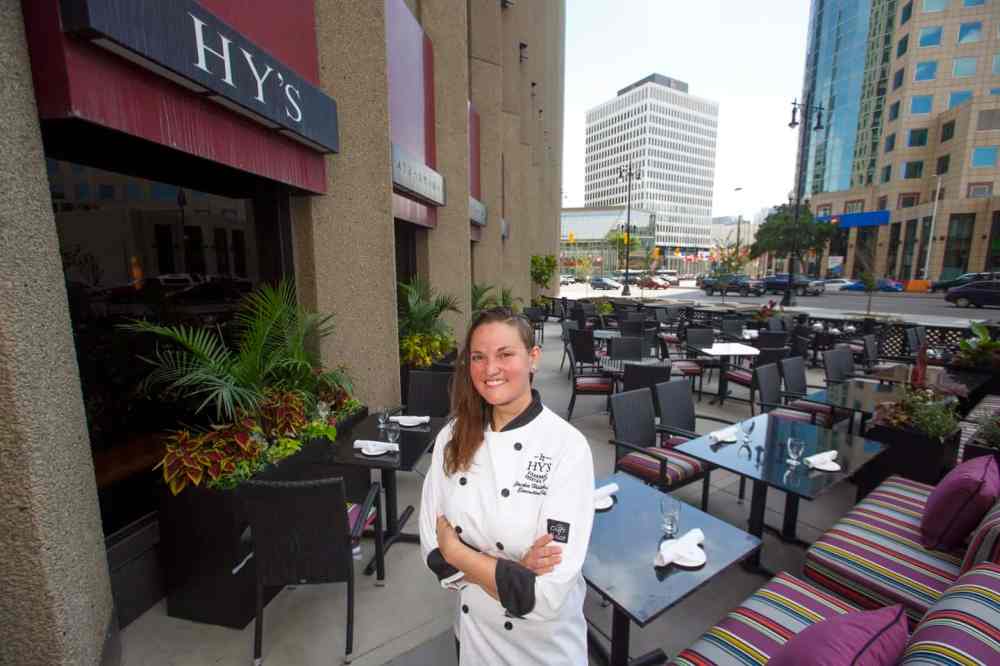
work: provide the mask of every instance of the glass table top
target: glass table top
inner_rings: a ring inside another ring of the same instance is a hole
[[[906,389],[904,385],[897,383],[883,383],[867,380],[852,380],[844,382],[831,384],[825,389],[807,394],[801,398],[811,402],[829,405],[840,408],[853,410],[872,415],[876,406],[881,403],[897,401],[902,397]]]
[[[680,535],[694,528],[700,528],[706,536],[702,546],[707,555],[707,562],[701,568],[689,569],[672,566],[658,568],[654,566],[654,559],[662,539],[660,504],[662,493],[625,473],[618,473],[595,482],[598,487],[614,482],[619,486],[612,509],[596,513],[587,556],[583,568],[583,574],[589,586],[606,597],[640,626],[644,626],[733,564],[742,560],[761,546],[759,539],[682,501],[679,523]]]
[[[848,434],[844,431],[827,429],[807,423],[763,414],[749,419],[743,423],[753,422],[754,427],[749,437],[749,446],[742,445],[742,433],[738,433],[738,441],[733,443],[721,443],[706,435],[678,445],[676,450],[722,468],[809,500],[813,499],[850,476],[885,450],[888,445]],[[832,450],[838,451],[836,462],[842,467],[840,472],[826,472],[807,468],[804,464],[792,465],[788,462],[787,444],[790,437],[804,442],[802,458]]]
[[[979,373],[943,367],[929,366],[927,370],[927,376],[926,380],[928,385],[941,384],[958,384],[964,387],[970,392],[975,392],[989,381],[991,377],[986,373]],[[884,381],[902,383],[909,383],[914,366],[910,364],[898,364],[892,366],[881,368],[867,376]]]

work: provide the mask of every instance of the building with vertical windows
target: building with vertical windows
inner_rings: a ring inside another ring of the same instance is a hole
[[[866,271],[906,281],[944,279],[964,272],[1000,269],[1000,201],[995,197],[1000,166],[1000,7],[995,0],[912,0],[884,3],[873,0],[867,4],[870,26],[884,22],[883,8],[892,8],[888,23],[892,31],[868,29],[868,53],[881,49],[888,69],[887,85],[871,116],[858,115],[856,138],[866,126],[879,127],[875,149],[862,157],[856,140],[850,177],[830,177],[830,160],[822,173],[817,161],[824,136],[835,130],[813,132],[805,162],[806,191],[811,197],[811,209],[819,218],[835,221],[839,227],[820,267],[842,266],[846,276],[857,276]],[[809,93],[813,63],[829,56],[811,33],[805,88]],[[831,2],[814,2],[811,30],[828,18]],[[834,102],[827,120],[831,127],[838,127],[839,100]],[[827,98],[819,94],[819,104],[828,104]]]
[[[632,183],[632,205],[656,214],[656,242],[668,257],[678,258],[697,257],[711,247],[711,212],[713,195],[719,103],[689,94],[688,84],[659,74],[653,74],[618,91],[616,97],[589,110],[586,115],[585,206],[626,206],[628,182],[620,178],[621,169],[630,165],[639,169],[642,178]]]
[[[244,626],[215,602],[252,610],[254,567],[243,531],[206,527],[200,534],[225,544],[203,558],[186,545],[174,548],[164,509],[171,500],[157,465],[169,430],[209,428],[212,418],[173,395],[141,390],[157,345],[121,326],[134,319],[232,334],[235,309],[248,291],[264,283],[291,282],[302,307],[335,317],[336,329],[315,348],[327,368],[343,367],[361,404],[388,405],[402,402],[397,284],[418,276],[460,304],[447,320],[460,338],[469,320],[472,281],[507,287],[521,301],[531,299],[530,256],[558,254],[561,184],[565,0],[283,0],[171,0],[27,0],[7,3],[0,24],[0,49],[5,67],[0,163],[6,195],[0,199],[0,424],[0,482],[6,501],[0,510],[1,664],[119,664],[122,659],[122,629],[161,601],[172,621]],[[201,589],[200,600],[178,602],[178,590]],[[215,571],[211,577],[184,567],[195,560]]]

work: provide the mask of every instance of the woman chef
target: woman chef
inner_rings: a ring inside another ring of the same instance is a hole
[[[585,436],[543,405],[529,384],[540,354],[529,322],[500,307],[480,314],[471,325],[458,360],[452,392],[453,420],[438,434],[431,464],[421,494],[420,534],[423,556],[444,587],[458,591],[455,631],[462,665],[587,665],[587,626],[583,613],[585,585],[581,572],[593,524],[593,461]]]

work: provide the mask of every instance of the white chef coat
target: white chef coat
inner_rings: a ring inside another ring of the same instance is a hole
[[[444,427],[436,439],[431,465],[423,486],[420,517],[420,541],[425,561],[446,588],[458,591],[455,633],[461,644],[461,666],[539,665],[552,666],[587,666],[587,627],[583,612],[586,585],[581,573],[592,529],[594,477],[592,455],[586,439],[580,432],[541,403],[536,391],[532,405],[499,433],[489,429],[468,470],[445,476],[443,452],[451,437],[453,421]],[[464,583],[462,573],[446,563],[437,547],[436,518],[444,514],[465,544],[497,559],[497,586],[501,602],[496,601],[477,585]],[[562,560],[551,573],[537,576],[518,563],[533,542],[547,532],[555,535],[552,544],[561,547]]]

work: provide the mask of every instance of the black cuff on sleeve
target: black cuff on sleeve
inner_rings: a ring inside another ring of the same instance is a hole
[[[447,562],[437,547],[430,552],[427,558],[428,567],[435,573],[439,581],[448,578],[457,574],[459,570]]]
[[[529,613],[535,608],[535,585],[536,574],[519,563],[505,559],[498,559],[495,576],[498,595],[502,606],[513,616],[520,617]]]

